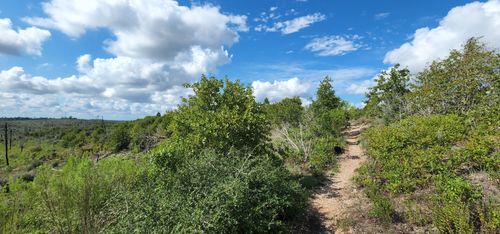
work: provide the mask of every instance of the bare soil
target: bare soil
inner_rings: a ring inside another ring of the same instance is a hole
[[[313,196],[311,203],[312,209],[317,211],[321,217],[322,225],[326,232],[342,233],[343,232],[339,226],[350,226],[349,223],[341,223],[349,221],[346,218],[349,212],[349,208],[355,204],[360,202],[358,196],[361,191],[358,191],[352,179],[355,175],[357,170],[367,158],[359,144],[359,136],[361,132],[366,126],[358,124],[350,127],[344,134],[346,136],[348,145],[347,150],[338,159],[338,172],[327,171],[328,182]]]

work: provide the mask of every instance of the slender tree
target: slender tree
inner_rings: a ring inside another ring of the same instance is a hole
[[[14,130],[10,129],[9,142],[9,150],[11,150],[12,146],[12,141],[13,131]]]
[[[8,127],[6,122],[5,125],[4,132],[5,136],[4,134],[5,144],[5,151],[6,165],[9,166],[8,153]]]

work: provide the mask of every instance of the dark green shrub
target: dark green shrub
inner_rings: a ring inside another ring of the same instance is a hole
[[[130,135],[128,127],[128,124],[119,124],[114,127],[111,132],[108,142],[109,146],[113,149],[114,152],[118,152],[129,148],[130,140]]]
[[[117,226],[111,229],[119,232],[126,231],[132,228],[160,233],[272,233],[286,230],[285,221],[290,219],[304,208],[306,199],[300,185],[291,178],[289,174],[277,161],[264,155],[256,157],[252,155],[238,153],[234,151],[227,157],[210,152],[202,152],[196,157],[185,158],[186,162],[178,166],[174,171],[170,170],[163,171],[162,176],[158,178],[158,187],[150,191],[142,193],[135,197],[135,203],[128,207],[121,207],[129,212],[118,212],[124,216],[119,217]]]
[[[321,137],[314,140],[311,155],[309,161],[308,159],[308,164],[314,172],[320,173],[328,166],[334,166],[336,162],[336,157],[338,153],[335,149],[346,147],[343,143],[345,141],[341,138],[327,137]]]
[[[302,118],[304,110],[301,99],[298,97],[291,98],[285,98],[279,102],[271,104],[263,105],[264,112],[265,112],[267,117],[273,126],[279,127],[283,124],[288,124],[294,127],[298,127],[301,122],[302,122]]]
[[[158,147],[159,151],[155,155],[155,160],[159,162],[166,161],[162,158],[174,156],[178,157],[196,157],[199,152],[208,149],[214,150],[222,155],[227,155],[231,149],[244,150],[258,154],[266,151],[270,128],[260,107],[255,101],[251,89],[243,86],[238,81],[234,82],[228,80],[223,81],[212,78],[202,77],[201,81],[192,85],[195,95],[186,100],[182,106],[176,111],[171,113],[171,120],[168,131],[172,134],[166,145]]]

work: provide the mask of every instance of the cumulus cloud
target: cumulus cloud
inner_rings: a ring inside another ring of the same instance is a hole
[[[90,54],[86,54],[79,57],[76,62],[77,68],[78,71],[82,73],[86,73],[87,72],[91,69],[91,65],[89,64],[92,58]]]
[[[256,99],[260,101],[264,100],[267,97],[271,102],[275,102],[287,97],[293,97],[295,96],[304,97],[309,94],[312,86],[311,82],[305,82],[296,77],[287,80],[277,81],[276,80],[272,82],[266,81],[261,81],[257,80],[252,82],[251,86],[252,86]]]
[[[321,56],[330,56],[343,55],[349,52],[355,51],[362,47],[360,43],[355,42],[360,39],[358,35],[353,36],[328,36],[317,38],[315,38],[308,43],[305,48]]]
[[[384,62],[391,64],[399,63],[409,68],[411,72],[416,73],[422,71],[424,67],[432,61],[446,57],[451,49],[459,49],[464,42],[471,37],[482,37],[481,40],[491,47],[496,48],[500,48],[500,0],[491,0],[487,2],[475,2],[471,3],[451,9],[445,17],[440,21],[438,26],[434,28],[420,28],[415,31],[412,41],[405,43],[398,48],[388,52],[385,56]]]
[[[335,91],[339,94],[362,94],[371,86],[374,78],[365,82],[356,83],[357,80],[367,77],[373,77],[378,71],[366,68],[345,68],[329,70],[323,70],[297,69],[290,73],[291,68],[287,66],[272,68],[269,72],[275,77],[291,77],[292,74],[297,75],[290,79],[283,79],[273,80],[272,77],[268,77],[268,81],[263,81],[259,80],[253,81],[251,85],[254,91],[254,95],[258,101],[263,101],[266,97],[272,102],[280,101],[284,98],[297,96],[301,98],[303,104],[310,103],[309,98],[314,97],[314,93],[320,82],[326,76],[330,76],[333,80],[333,84]],[[278,72],[282,69],[287,71],[283,73]]]
[[[1,109],[6,110],[17,110],[17,116],[29,113],[35,116],[52,116],[53,114],[70,113],[74,116],[83,116],[92,117],[96,114],[102,114],[106,113],[110,116],[128,117],[128,115],[139,116],[146,114],[152,114],[174,108],[180,103],[182,97],[186,97],[192,93],[191,89],[185,88],[178,83],[162,79],[157,72],[162,72],[153,64],[136,64],[134,60],[123,58],[116,58],[111,60],[105,59],[96,59],[93,66],[85,73],[79,76],[74,76],[52,79],[26,74],[23,68],[15,67],[0,72],[0,79],[3,84],[0,88],[0,93],[8,100]],[[142,74],[139,78],[133,74]]]
[[[315,23],[320,22],[326,19],[326,15],[319,13],[310,14],[305,16],[298,17],[290,20],[275,22],[272,26],[267,26],[262,24],[255,27],[255,31],[260,31],[275,32],[279,31],[283,34],[289,34],[297,32],[301,30],[310,26]]]
[[[106,50],[118,56],[124,56],[136,58],[144,58],[164,60],[172,60],[180,53],[191,49],[195,45],[215,51],[222,45],[230,46],[238,40],[237,30],[244,31],[248,30],[245,16],[222,14],[218,8],[208,5],[188,7],[178,5],[177,1],[167,0],[154,0],[150,1],[130,0],[102,1],[97,0],[81,1],[53,0],[42,5],[44,11],[48,16],[47,18],[35,17],[26,17],[25,21],[36,26],[45,27],[59,30],[68,35],[77,38],[90,29],[106,28],[112,32],[116,39],[106,41]]]
[[[368,80],[364,80],[359,83],[353,83],[349,85],[346,89],[347,93],[354,94],[364,94],[368,92],[369,88],[370,88],[376,85],[376,83],[374,79],[370,79]]]
[[[17,29],[17,31],[12,28],[12,21],[8,18],[0,19],[0,54],[19,55],[23,53],[27,54],[40,56],[42,53],[42,46],[43,42],[47,40],[51,35],[49,31],[37,28],[38,27],[31,27],[24,29]]]
[[[59,30],[71,37],[78,38],[89,30],[103,28],[109,30],[114,37],[103,42],[105,47],[114,57],[93,59],[89,53],[76,58],[75,64],[79,74],[65,77],[50,78],[27,74],[22,67],[14,67],[0,72],[1,87],[0,92],[5,95],[9,93],[18,105],[30,100],[26,97],[38,96],[38,100],[45,100],[49,103],[56,103],[50,108],[46,108],[46,112],[54,111],[58,108],[89,113],[95,111],[114,110],[114,113],[145,114],[153,114],[166,108],[173,108],[181,101],[181,96],[185,97],[191,93],[191,89],[186,89],[181,85],[198,80],[201,74],[215,71],[218,66],[230,62],[231,56],[226,48],[237,42],[241,31],[248,31],[246,24],[246,16],[234,15],[221,13],[219,8],[209,5],[204,5],[189,7],[181,6],[174,0],[155,0],[151,1],[127,0],[103,1],[92,0],[86,1],[73,1],[53,0],[42,5],[47,17],[27,17],[25,21],[36,26]]]

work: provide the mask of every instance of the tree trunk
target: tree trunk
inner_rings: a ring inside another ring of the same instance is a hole
[[[13,131],[14,130],[10,129],[9,142],[9,150],[11,150],[12,144],[12,139]]]
[[[8,155],[8,127],[6,122],[5,124],[5,137],[4,135],[5,143],[5,151],[6,165],[9,166]]]

